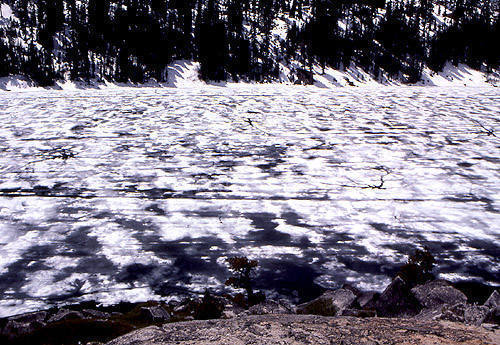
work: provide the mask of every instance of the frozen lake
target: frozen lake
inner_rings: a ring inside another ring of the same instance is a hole
[[[396,269],[417,246],[427,245],[438,259],[441,274],[446,279],[473,278],[499,285],[500,245],[500,91],[496,88],[447,88],[399,87],[322,89],[311,87],[269,86],[240,86],[197,89],[124,89],[68,91],[1,92],[0,105],[0,316],[41,308],[69,297],[73,291],[83,293],[80,299],[96,299],[109,303],[125,300],[135,301],[221,286],[227,277],[224,258],[242,254],[260,261],[260,287],[299,299],[317,293],[318,286],[335,287],[347,281],[366,289],[382,289]]]

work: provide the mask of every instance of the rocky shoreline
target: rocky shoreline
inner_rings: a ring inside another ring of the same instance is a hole
[[[445,280],[434,280],[413,286],[398,275],[382,293],[361,291],[346,284],[340,289],[327,291],[317,298],[306,303],[294,305],[285,300],[268,300],[245,309],[237,298],[228,295],[218,296],[207,294],[202,298],[193,298],[175,303],[151,302],[139,303],[123,303],[105,307],[93,302],[88,302],[0,319],[0,343],[5,344],[102,344],[132,331],[137,331],[133,337],[144,339],[152,332],[162,339],[158,344],[167,344],[174,339],[166,336],[170,329],[177,329],[180,321],[187,328],[185,321],[195,322],[189,328],[203,327],[209,335],[209,325],[218,325],[222,331],[236,327],[244,338],[244,325],[267,323],[269,327],[278,329],[285,324],[298,323],[305,329],[313,324],[324,330],[327,324],[345,325],[346,331],[363,321],[363,328],[378,327],[377,332],[392,325],[402,332],[423,336],[436,327],[447,330],[440,333],[431,332],[436,339],[449,339],[441,343],[460,343],[459,339],[445,338],[454,334],[453,328],[461,329],[471,337],[466,343],[475,345],[474,339],[485,341],[484,335],[498,337],[500,320],[500,294],[498,288],[483,289],[483,296],[478,296],[477,289],[457,285],[460,289]],[[130,335],[108,344],[148,344],[151,340],[129,342]],[[334,329],[320,333],[326,338],[341,339],[342,332]],[[390,342],[392,338],[380,332],[381,342],[364,342],[368,344],[399,344],[399,342]],[[364,344],[359,333],[340,344]],[[225,319],[230,321],[208,321],[200,325],[195,319]],[[290,338],[288,343],[301,343],[299,338]],[[407,329],[407,325],[419,325],[412,331]],[[196,339],[187,337],[190,344],[197,344]],[[268,343],[280,344],[279,337]],[[310,318],[304,315],[316,315],[320,319]],[[477,342],[477,344],[494,344],[494,342]],[[311,341],[307,336],[302,344]],[[491,292],[489,296],[484,295],[484,291]],[[216,343],[208,341],[203,343]]]
[[[335,344],[348,345],[468,345],[494,345],[500,343],[500,332],[454,323],[441,321],[437,322],[421,321],[416,321],[412,319],[384,318],[327,317],[308,315],[253,315],[224,320],[194,321],[165,324],[161,327],[153,326],[128,334],[110,342],[105,345],[163,345],[167,344],[190,345],[238,345],[242,344],[263,345]]]

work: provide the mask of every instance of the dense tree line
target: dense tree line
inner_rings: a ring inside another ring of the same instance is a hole
[[[315,65],[343,69],[354,63],[379,78],[383,75],[411,82],[418,81],[425,65],[436,71],[442,69],[446,62],[467,64],[478,69],[496,68],[499,64],[499,0],[226,0],[2,0],[13,8],[16,20],[3,20],[0,26],[0,76],[24,74],[42,85],[49,85],[58,79],[68,78],[76,80],[104,79],[125,82],[143,82],[149,79],[166,80],[166,66],[174,60],[183,59],[201,61],[200,74],[203,79],[218,80],[248,80],[265,81],[279,78],[281,65],[308,70]]]

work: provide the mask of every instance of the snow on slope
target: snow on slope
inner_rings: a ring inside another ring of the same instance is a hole
[[[66,90],[103,89],[149,87],[189,88],[196,87],[202,88],[211,85],[237,87],[236,83],[231,82],[217,83],[206,83],[198,78],[199,63],[190,61],[181,60],[174,62],[168,66],[168,81],[164,83],[152,82],[140,85],[128,83],[118,83],[110,82],[100,83],[93,81],[88,83],[71,81],[58,81],[55,86],[46,89]],[[442,72],[436,73],[428,69],[424,70],[422,81],[415,85],[420,86],[468,86],[483,87],[500,85],[500,75],[498,71],[487,73],[475,70],[463,64],[456,66],[448,64]],[[352,66],[343,71],[326,68],[324,73],[318,65],[313,68],[315,86],[321,88],[330,88],[355,86],[360,87],[393,86],[402,85],[401,82],[388,79],[377,80],[360,68]],[[43,90],[43,88],[37,88],[34,83],[22,76],[13,76],[0,79],[0,91],[24,91]],[[281,84],[292,84],[287,77],[290,71],[282,64],[282,72]],[[255,85],[255,83],[240,83],[244,85]],[[276,82],[268,85],[280,85]]]

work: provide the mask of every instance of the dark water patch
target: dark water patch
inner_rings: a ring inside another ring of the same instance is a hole
[[[274,290],[280,294],[288,297],[297,302],[301,303],[312,299],[320,295],[325,290],[313,281],[322,274],[320,270],[313,265],[303,263],[303,259],[290,255],[277,259],[263,259],[259,261],[259,270],[258,275],[255,280],[257,283],[256,288]]]
[[[492,241],[483,240],[479,239],[474,239],[466,243],[471,247],[479,250],[481,254],[492,257],[492,261],[496,262],[500,264],[500,246]]]
[[[60,255],[71,257],[86,257],[95,255],[103,246],[98,242],[97,237],[88,235],[92,228],[88,227],[81,227],[71,232],[65,239],[65,243],[66,249]]]
[[[445,259],[441,260],[437,259],[437,264],[440,273],[458,273],[470,277],[480,277],[486,281],[497,282],[495,283],[500,284],[500,272],[491,267],[491,262],[480,262],[466,263],[454,260]],[[497,267],[497,265],[493,267]]]
[[[483,176],[475,174],[468,174],[457,171],[453,171],[453,174],[463,177],[472,181],[488,180],[487,179],[487,178]]]
[[[143,280],[152,275],[152,273],[159,267],[156,265],[148,265],[138,263],[132,264],[126,266],[119,271],[115,279],[119,282],[131,283],[143,281]]]
[[[150,183],[156,180],[157,177],[153,175],[148,176],[142,175],[130,175],[126,177],[127,181],[127,182],[132,183],[137,183],[135,184],[142,183]]]
[[[231,170],[235,167],[241,165],[241,163],[237,161],[233,160],[220,160],[215,163],[215,165],[216,167],[223,168],[223,170]]]
[[[114,214],[108,211],[102,211],[93,215],[92,217],[96,219],[114,219]]]
[[[72,268],[72,272],[78,273],[101,274],[110,276],[116,274],[118,267],[116,266],[108,259],[103,255],[95,255],[97,256],[88,257],[80,259],[76,267]]]
[[[249,219],[251,220],[252,224],[255,228],[267,231],[275,230],[279,224],[273,221],[274,220],[276,219],[276,215],[271,213],[261,212],[259,213],[245,213],[244,216]]]
[[[271,158],[276,160],[286,154],[287,148],[288,147],[277,145],[272,145],[264,147],[261,151],[260,149],[257,155],[263,157]]]
[[[419,245],[429,248],[430,252],[435,256],[437,260],[442,259],[448,259],[460,261],[465,259],[465,253],[462,251],[460,249],[459,243],[450,242],[430,241],[425,240],[423,241],[419,241]],[[410,252],[408,253],[414,253]]]
[[[278,160],[270,161],[269,161],[266,163],[255,165],[264,172],[268,173],[281,174],[280,172],[274,171],[274,167],[275,168],[280,164],[284,162],[283,160],[279,159]]]
[[[499,157],[491,156],[482,156],[478,157],[474,157],[473,159],[478,160],[484,160],[491,163],[500,163],[500,159]]]
[[[288,212],[284,212],[281,214],[281,218],[285,221],[286,224],[299,227],[310,228],[311,226],[303,222],[301,217],[296,213],[292,211],[286,211]]]
[[[327,245],[331,245],[342,244],[338,242],[352,242],[356,239],[347,233],[346,233],[329,232],[325,234],[325,238],[322,242]]]
[[[382,223],[369,223],[370,226],[379,231],[389,234],[393,235],[397,235],[399,237],[404,239],[419,240],[424,240],[425,238],[421,235],[411,230],[399,227],[394,227],[390,225]]]
[[[480,305],[484,304],[489,297],[490,297],[493,292],[499,288],[498,286],[492,286],[488,285],[476,280],[468,280],[464,281],[461,281],[453,284],[455,288],[463,292],[467,297],[468,303],[476,303]]]
[[[459,249],[459,245],[456,243],[452,242],[430,241],[421,241],[423,242],[418,242],[423,246],[424,246],[428,247],[431,253],[435,253],[437,254],[442,253],[446,251],[454,251]]]
[[[363,246],[356,243],[354,239],[352,240],[344,241],[342,235],[338,236],[335,235],[331,236],[330,235],[321,242],[321,246],[327,253],[331,253],[336,256],[341,255],[346,255],[350,256],[353,255],[358,256],[365,255],[369,254],[368,250]]]
[[[149,230],[158,230],[156,226],[150,221],[148,220],[142,221],[138,221],[133,219],[127,218],[117,218],[119,219],[115,219],[115,222],[121,226],[127,229],[134,230],[141,232],[141,233],[146,232]]]
[[[72,188],[60,186],[50,187],[48,186],[36,185],[32,188],[12,188],[0,189],[0,196],[9,197],[26,197],[33,196],[42,197],[65,198],[93,198],[92,194],[89,194],[90,191],[84,188]],[[34,182],[33,177],[21,178],[29,182]]]
[[[63,206],[59,206],[57,209],[57,214],[63,214],[71,216],[81,213],[86,213],[90,214],[93,210],[93,209],[89,207],[77,206],[72,206],[67,205]]]
[[[399,243],[391,243],[383,244],[382,247],[394,250],[401,254],[408,255],[409,253],[413,253],[418,247],[418,246],[412,243],[405,243],[401,242]]]
[[[250,231],[246,237],[238,241],[239,243],[239,247],[243,247],[248,245],[259,246],[267,245],[284,246],[297,246],[297,242],[293,241],[291,235],[275,230],[262,230],[258,231]],[[298,246],[303,244],[303,243]]]
[[[145,208],[145,211],[153,213],[159,216],[164,216],[168,213],[165,210],[160,207],[160,205],[156,204],[151,204]]]
[[[174,195],[175,191],[173,189],[167,188],[150,188],[152,189],[142,190],[140,192],[145,198],[152,199],[166,199],[170,198]]]
[[[250,242],[257,246],[262,245],[275,245],[288,246],[292,243],[292,239],[291,235],[276,230],[279,224],[275,222],[276,216],[270,213],[246,213],[244,216],[252,221],[252,226],[261,230],[253,231],[249,231],[245,239],[240,242]]]
[[[312,243],[311,242],[307,236],[302,236],[295,242],[295,246],[303,250],[314,247],[316,246]]]
[[[398,271],[401,265],[386,261],[383,257],[378,260],[369,261],[360,259],[353,255],[341,255],[337,257],[337,258],[340,263],[344,264],[347,269],[354,271],[358,273],[379,275],[394,276]]]
[[[171,159],[175,157],[169,150],[153,150],[155,151],[150,151],[146,152],[146,157],[150,158],[154,158],[164,161],[168,159]]]
[[[193,210],[186,210],[182,212],[187,216],[191,216],[203,218],[220,218],[218,219],[226,218],[230,217],[230,214],[219,209],[207,208],[201,208],[203,209]]]
[[[226,243],[217,237],[208,237],[192,238],[188,237],[174,241],[165,241],[155,234],[135,233],[134,237],[139,240],[144,251],[148,251],[153,252],[158,258],[171,260],[173,264],[167,264],[163,266],[149,266],[145,268],[149,271],[142,275],[137,274],[138,265],[131,268],[127,268],[118,273],[118,279],[129,279],[130,284],[135,275],[141,281],[145,282],[151,286],[155,292],[165,294],[169,291],[178,290],[178,283],[190,284],[193,274],[200,274],[206,277],[215,277],[223,282],[227,274],[227,269],[221,266],[216,260],[225,255],[230,249]]]
[[[77,134],[81,134],[86,129],[90,127],[91,126],[86,125],[78,124],[80,125],[76,125],[72,127],[71,127],[70,131],[71,131]]]
[[[444,197],[443,199],[448,201],[455,202],[463,203],[472,202],[480,202],[485,204],[484,209],[489,212],[495,213],[499,213],[500,211],[494,207],[494,201],[486,197],[480,197],[473,194],[456,194],[456,195],[448,197]]]
[[[6,291],[11,289],[14,290],[14,297],[19,298],[23,298],[27,296],[21,289],[30,275],[35,272],[45,270],[51,270],[43,261],[46,259],[54,256],[56,252],[57,246],[52,244],[50,245],[36,245],[29,248],[23,252],[20,259],[8,265],[5,273],[0,274],[0,296],[3,296]]]

